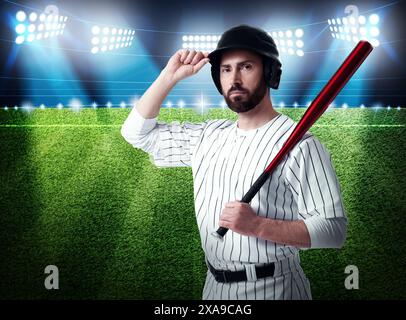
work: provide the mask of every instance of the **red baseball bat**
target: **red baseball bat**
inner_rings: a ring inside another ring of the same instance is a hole
[[[373,49],[372,45],[366,41],[360,41],[339,68],[322,90],[310,105],[281,149],[262,174],[255,182],[244,196],[240,202],[249,203],[270,176],[272,171],[276,168],[281,161],[303,136],[314,123],[323,113],[356,71]],[[212,234],[221,240],[229,228],[219,227],[218,230],[212,233]]]

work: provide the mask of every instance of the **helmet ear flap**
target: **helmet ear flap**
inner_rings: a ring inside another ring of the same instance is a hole
[[[274,66],[275,67],[272,76],[272,81],[271,88],[276,89],[278,89],[282,72],[281,68],[279,66],[275,66],[275,63]]]
[[[267,86],[273,89],[278,89],[282,72],[280,64],[276,61],[264,57],[263,61],[264,67],[264,73],[265,81]]]
[[[216,64],[212,64],[211,71],[212,78],[215,85],[217,89],[221,95],[223,94],[222,91],[220,77],[220,70],[219,63],[214,63]]]

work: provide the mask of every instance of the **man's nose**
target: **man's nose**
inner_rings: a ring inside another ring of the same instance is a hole
[[[241,84],[241,77],[240,73],[238,69],[234,69],[236,70],[233,70],[232,75],[232,83],[237,83]]]
[[[239,72],[240,71],[233,71],[233,73],[231,79],[231,87],[235,87],[233,86],[240,87],[242,85],[241,76]]]

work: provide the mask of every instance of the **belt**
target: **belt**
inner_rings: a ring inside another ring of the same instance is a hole
[[[213,275],[216,281],[226,283],[230,282],[234,282],[247,281],[247,275],[246,270],[235,271],[225,270],[219,270],[214,268],[211,264],[207,262],[210,271]],[[275,268],[275,263],[272,263],[261,266],[255,266],[256,276],[257,279],[275,275],[274,274]]]

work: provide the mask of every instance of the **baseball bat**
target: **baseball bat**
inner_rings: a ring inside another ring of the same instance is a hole
[[[373,49],[372,45],[369,42],[361,40],[348,56],[336,72],[313,101],[308,108],[301,119],[297,124],[293,131],[286,141],[281,149],[265,170],[254,183],[248,191],[243,197],[240,202],[249,203],[263,185],[280,162],[303,136],[306,132],[323,113],[356,71]],[[212,235],[222,240],[229,228],[219,227]]]

